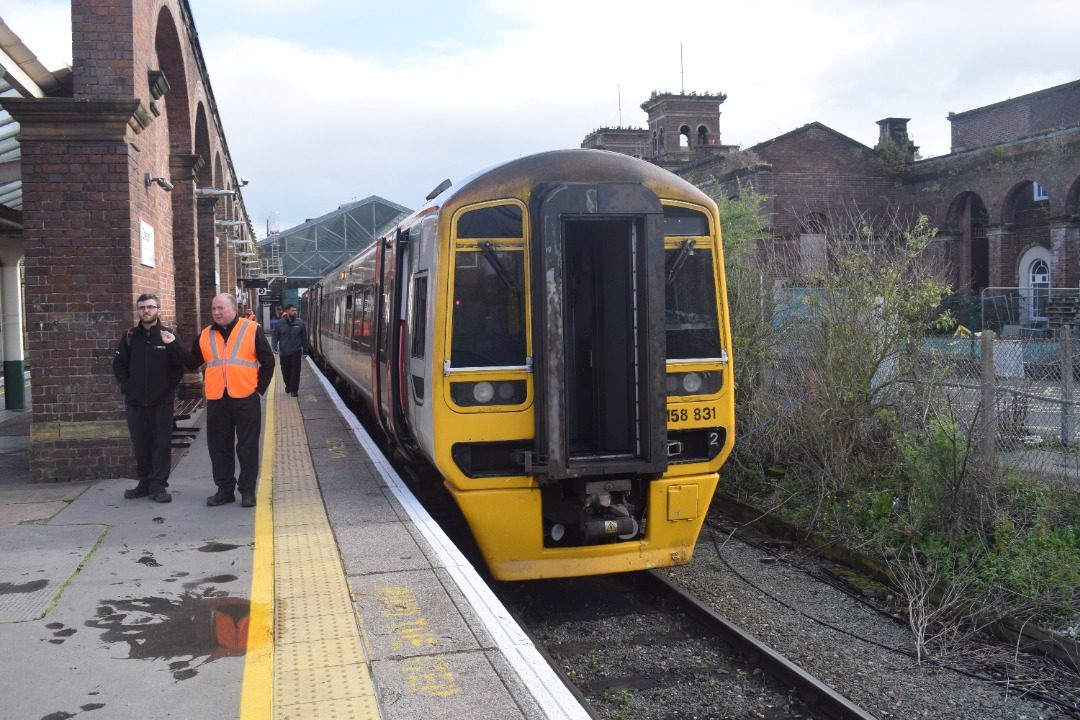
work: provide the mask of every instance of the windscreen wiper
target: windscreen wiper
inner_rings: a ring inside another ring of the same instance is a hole
[[[482,242],[480,246],[481,253],[491,266],[499,277],[506,285],[511,290],[516,291],[519,289],[515,280],[510,274],[499,259],[496,251],[490,242]]]
[[[687,239],[682,244],[668,271],[666,279],[666,285],[671,285],[685,264],[687,258],[692,255],[695,244],[694,239]]]

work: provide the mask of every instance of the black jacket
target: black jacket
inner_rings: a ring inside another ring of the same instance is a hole
[[[298,317],[291,322],[284,316],[277,321],[271,336],[273,349],[283,355],[290,355],[300,353],[309,354],[306,323]]]
[[[260,396],[264,395],[272,379],[276,363],[273,351],[260,326],[256,324],[255,343],[256,358],[259,364],[256,391]],[[189,352],[180,347],[179,351],[182,361],[190,370],[196,370],[213,358],[203,358],[200,333],[195,339]],[[237,316],[232,322],[225,326],[213,323],[209,326],[212,332],[218,332],[226,343],[240,318]]]
[[[166,346],[161,339],[161,330],[176,333],[158,322],[147,331],[141,324],[131,328],[121,337],[114,356],[113,372],[129,405],[147,406],[174,403],[176,389],[183,377],[184,369],[181,357],[173,349],[179,345],[179,339]]]

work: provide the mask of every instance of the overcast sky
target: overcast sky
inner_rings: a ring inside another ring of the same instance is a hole
[[[910,117],[909,132],[924,158],[947,153],[951,136],[947,116],[1080,78],[1080,1],[1048,0],[1030,4],[1001,0],[797,0],[676,3],[633,0],[398,0],[189,0],[236,172],[251,179],[242,196],[259,236],[274,212],[282,230],[372,194],[413,209],[445,178],[456,181],[492,164],[538,151],[579,146],[586,134],[600,127],[646,125],[640,105],[652,91],[725,93],[729,98],[721,107],[721,142],[748,147],[816,120],[870,147],[877,142],[877,119]],[[50,69],[70,60],[70,3],[53,0],[3,0],[2,17]]]

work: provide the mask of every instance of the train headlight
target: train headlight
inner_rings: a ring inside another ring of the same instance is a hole
[[[460,407],[503,406],[520,405],[524,403],[527,397],[527,388],[526,381],[520,380],[501,380],[499,381],[460,382],[452,382],[450,388],[452,401]]]
[[[484,405],[490,403],[495,394],[494,386],[489,382],[479,382],[474,385],[472,393],[473,397],[477,404]]]
[[[665,388],[668,397],[682,396],[711,395],[719,391],[722,386],[723,376],[722,371],[693,371],[682,373],[668,373],[665,382]]]
[[[687,395],[692,395],[699,394],[703,384],[701,374],[694,372],[690,372],[683,375],[682,380],[682,388]]]

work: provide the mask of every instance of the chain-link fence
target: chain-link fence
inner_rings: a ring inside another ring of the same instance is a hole
[[[1067,326],[1038,338],[1002,338],[987,330],[979,336],[953,337],[925,337],[890,358],[847,358],[849,375],[838,374],[820,366],[821,349],[807,344],[821,341],[821,334],[808,332],[804,323],[784,321],[770,337],[770,356],[758,364],[750,401],[741,403],[739,440],[745,443],[759,442],[763,430],[779,424],[834,423],[839,415],[847,414],[856,422],[861,411],[851,408],[866,401],[865,417],[887,405],[902,427],[926,427],[931,416],[939,421],[944,415],[956,429],[956,441],[969,443],[966,450],[984,466],[996,465],[1026,476],[1064,483],[1080,492],[1080,341]],[[869,383],[852,382],[849,388],[835,387],[858,377],[860,360],[876,369]],[[846,404],[845,412],[837,412],[838,404]],[[831,404],[821,395],[831,393]]]

